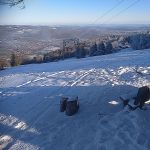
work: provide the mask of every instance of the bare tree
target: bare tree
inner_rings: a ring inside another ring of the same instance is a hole
[[[24,7],[25,9],[24,0],[0,0],[0,5],[9,5],[11,7],[18,5],[21,5],[22,10]]]

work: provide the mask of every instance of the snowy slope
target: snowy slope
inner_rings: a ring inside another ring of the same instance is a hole
[[[150,50],[145,50],[141,51],[124,52],[102,56],[93,57],[81,59],[74,59],[44,64],[35,64],[11,68],[0,72],[0,140],[1,148],[4,148],[12,150],[16,149],[31,150],[39,149],[50,150],[128,150],[150,150],[150,113],[149,109],[144,111],[139,109],[132,111],[123,108],[121,101],[119,100],[119,96],[124,95],[129,96],[137,94],[138,87],[150,84]],[[61,95],[70,96],[79,96],[80,102],[80,110],[76,115],[69,117],[64,114],[59,112],[59,103]],[[142,75],[136,72],[142,72]]]

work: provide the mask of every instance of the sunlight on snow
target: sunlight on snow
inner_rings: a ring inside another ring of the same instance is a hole
[[[5,92],[1,91],[0,94],[1,96],[5,96],[9,97],[10,96],[14,96],[27,94],[30,92],[25,92],[17,91],[13,91]]]
[[[10,150],[21,150],[19,149],[24,150],[39,150],[39,147],[30,143],[25,142],[20,140],[17,140],[15,144],[12,146]]]
[[[0,150],[5,148],[7,145],[13,141],[12,137],[8,135],[2,135],[4,136],[0,136]]]
[[[114,100],[107,103],[114,105],[118,105],[120,103]]]
[[[36,133],[34,134],[39,134],[39,133],[36,129],[32,128],[29,128],[29,127],[24,121],[20,120],[17,118],[11,115],[8,116],[3,114],[0,114],[0,124],[1,124],[11,127],[15,129],[23,130],[27,130],[27,132]]]
[[[33,73],[25,74],[17,74],[17,76],[20,79],[16,81],[16,75],[14,74],[10,76],[0,77],[2,87],[18,87],[16,88],[25,87],[31,87],[38,86],[42,87],[47,86],[62,86],[60,87],[69,86],[92,86],[96,85],[101,86],[105,85],[109,83],[113,86],[118,85],[132,85],[139,86],[140,86],[140,82],[140,80],[142,84],[144,78],[145,84],[149,79],[150,67],[130,66],[120,66],[122,67],[114,68],[109,68],[105,69],[103,68],[95,69],[97,68],[90,69],[92,68],[82,70],[62,71],[56,72],[50,73],[52,72],[44,72],[41,74],[37,73],[31,74]],[[2,96],[15,96],[18,94],[27,94],[25,93],[21,93],[17,92],[7,93],[1,92]],[[138,72],[142,73],[144,77],[140,78],[142,77],[138,74]],[[139,84],[137,85],[137,79],[139,82]],[[25,79],[24,81],[24,77],[26,77]]]

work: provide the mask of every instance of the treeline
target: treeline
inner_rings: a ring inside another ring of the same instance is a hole
[[[36,55],[33,57],[32,58],[29,54],[27,57],[25,56],[20,55],[16,53],[13,53],[11,56],[9,61],[4,59],[0,59],[0,70],[2,70],[7,67],[9,66],[26,65],[24,64],[40,63],[51,62],[65,59],[75,57],[79,59],[81,58],[88,57],[110,54],[117,51],[118,49],[112,45],[113,41],[114,40],[104,40],[106,41],[96,42],[95,42],[91,44],[84,42],[80,42],[72,47],[66,47],[62,49],[54,50],[56,51],[51,51],[45,54],[41,55]],[[136,50],[142,49],[146,49],[150,48],[150,32],[146,32],[148,33],[142,33],[121,37],[122,38],[119,42],[119,40],[115,41],[119,44],[119,43],[123,45],[126,43],[131,47]]]
[[[84,44],[81,44],[76,48],[75,55],[76,58],[82,58],[86,56],[93,57],[91,56],[96,56],[109,54],[114,52],[115,50],[112,45],[111,42],[103,43],[105,42],[100,42],[97,44],[96,42],[91,45],[89,50],[86,49]]]
[[[72,47],[64,47],[66,48],[61,50],[61,49],[53,51],[50,52],[42,55],[37,55],[31,58],[31,56],[26,57],[17,53],[12,53],[10,59],[9,64],[5,62],[5,60],[2,61],[1,59],[0,64],[0,70],[3,70],[4,68],[9,66],[14,67],[14,66],[30,64],[37,63],[43,63],[56,61],[65,59],[75,57],[79,59],[79,58],[83,58],[87,56],[89,57],[93,56],[104,55],[112,53],[113,51],[114,50],[112,45],[111,42],[106,42],[108,43],[101,42],[97,44],[96,42],[90,45],[90,47],[89,47],[83,42],[82,44],[82,42],[77,45],[71,48]]]
[[[150,47],[150,32],[146,32],[148,33],[142,33],[133,35],[128,37],[127,39],[132,48],[137,50],[144,49],[149,49]]]
[[[0,61],[0,70],[4,70],[6,68],[11,66],[12,67],[16,66],[21,65],[22,59],[19,54],[12,53],[9,59],[1,58]]]
[[[90,45],[90,47],[89,47],[85,44],[87,43],[81,42],[73,48],[68,48],[68,47],[63,50],[59,50],[59,51],[52,52],[45,54],[44,55],[43,61],[46,62],[50,61],[54,61],[68,58],[74,57],[79,58],[83,58],[87,56],[91,57],[92,56],[104,55],[109,54],[114,52],[113,46],[112,46],[111,42],[106,42],[108,43],[101,42],[97,44],[96,42]]]
[[[6,59],[1,58],[0,61],[0,70],[4,70],[4,67],[5,69],[8,65],[7,61],[6,60]]]

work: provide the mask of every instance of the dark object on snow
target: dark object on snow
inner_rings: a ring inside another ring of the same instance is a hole
[[[60,101],[60,112],[64,112],[66,110],[66,106],[68,98],[66,97],[62,97]]]
[[[79,107],[78,96],[76,99],[71,101],[67,101],[66,108],[66,115],[71,116],[73,115],[78,111]]]
[[[129,99],[125,99],[121,97],[119,98],[121,99],[123,103],[123,105],[124,109],[127,105],[129,108],[129,110],[134,110],[138,107],[134,107],[129,104]]]
[[[124,107],[128,105],[129,101],[128,99],[124,100],[123,101],[123,105]]]
[[[135,97],[134,105],[139,105],[140,109],[141,108],[143,107],[145,102],[149,99],[150,94],[150,90],[149,87],[145,86],[140,88],[139,89],[137,95],[136,99]]]
[[[123,107],[126,107],[128,105],[129,101],[129,99],[123,96],[118,97],[121,99],[123,103]]]

